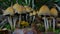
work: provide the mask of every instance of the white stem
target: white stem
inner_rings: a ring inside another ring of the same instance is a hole
[[[15,28],[17,19],[15,16],[13,19],[14,24],[14,28]]]
[[[27,13],[26,16],[26,20],[27,22],[28,15]]]
[[[50,23],[50,28],[51,26],[51,20],[49,21]]]
[[[8,21],[12,29],[12,25],[13,26],[11,17],[8,17]]]
[[[55,18],[53,18],[53,31],[55,31]]]
[[[31,23],[31,15],[29,19],[30,21],[29,22]]]
[[[46,18],[44,16],[43,20],[44,19],[45,30],[47,30]]]
[[[33,23],[35,19],[35,16],[33,16]]]
[[[18,26],[20,26],[21,19],[21,15],[19,15],[19,21]]]
[[[26,15],[26,22],[27,20],[27,13]]]
[[[48,19],[46,17],[47,25],[47,30],[49,27]]]

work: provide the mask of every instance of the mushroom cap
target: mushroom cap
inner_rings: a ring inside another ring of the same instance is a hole
[[[8,7],[3,13],[3,15],[14,15],[14,12],[13,7]]]
[[[16,5],[15,3],[13,7],[15,11],[15,13],[16,13],[20,14],[25,10],[23,6],[18,4],[17,2]]]
[[[33,13],[28,14],[31,16],[33,16]]]
[[[40,8],[38,15],[50,15],[50,12],[48,6],[44,5]]]
[[[56,17],[57,15],[58,17],[58,13],[56,9],[56,8],[51,8],[50,13],[51,15]]]
[[[33,14],[34,15],[38,14],[37,13],[34,9]]]
[[[24,6],[27,12],[33,11],[33,9],[32,8],[28,6]]]

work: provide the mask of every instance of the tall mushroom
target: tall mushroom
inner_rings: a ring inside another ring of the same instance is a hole
[[[29,17],[29,19],[30,24],[32,22],[32,18],[33,14],[31,11],[29,14],[30,19]]]
[[[33,22],[34,22],[36,14],[38,13],[34,10],[33,13]]]
[[[13,7],[15,11],[15,13],[19,14],[19,22],[21,21],[21,13],[22,15],[23,11],[25,11],[25,9],[21,4],[20,6],[17,2],[16,5],[15,3]],[[20,22],[19,24],[18,22],[19,26],[20,26]]]
[[[26,15],[26,20],[29,19],[27,18],[29,14],[33,9],[32,8],[28,6],[24,6],[26,10],[27,14]]]
[[[12,16],[14,15],[14,11],[12,6],[10,7],[8,7],[4,12],[3,10],[3,15],[7,16],[5,15],[7,15],[9,24],[10,24],[12,30],[13,26],[12,21]]]
[[[49,26],[48,23],[46,16],[46,15],[50,15],[49,8],[45,5],[43,5],[40,9],[38,13],[39,16],[43,15],[44,16],[43,18],[44,20],[45,30],[46,32]]]
[[[57,8],[51,8],[50,13],[52,17],[53,21],[53,31],[55,31],[55,21],[56,23],[55,19],[58,15],[58,13],[56,9]]]

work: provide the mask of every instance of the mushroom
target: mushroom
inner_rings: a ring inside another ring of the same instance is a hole
[[[25,10],[25,9],[21,4],[20,6],[17,2],[16,5],[15,3],[13,7],[15,11],[15,13],[19,14],[19,23],[21,20],[21,14],[26,12],[24,12]],[[19,24],[18,22],[19,26],[21,25]]]
[[[26,15],[26,19],[27,21],[27,17],[29,16],[29,14],[33,9],[32,8],[28,6],[24,6],[26,10],[27,14]]]
[[[14,11],[12,6],[10,7],[9,7],[5,10],[3,11],[3,15],[7,16],[5,15],[7,15],[9,24],[10,24],[12,30],[13,26],[12,21],[12,16],[14,15]]]
[[[29,20],[30,24],[31,23],[33,14],[31,11],[29,14],[30,19],[29,17],[30,22]]]
[[[12,7],[8,7],[3,13],[3,15],[12,15],[13,16],[14,15],[14,11]]]
[[[58,13],[56,9],[57,8],[51,8],[50,13],[52,17],[53,21],[53,31],[55,31],[55,19],[58,15]]]
[[[16,5],[15,3],[13,7],[15,11],[15,13],[21,14],[21,13],[23,10],[23,6],[18,4],[17,2]]]
[[[46,32],[49,27],[48,22],[48,21],[46,17],[46,15],[50,15],[50,13],[49,8],[45,5],[43,5],[40,9],[38,13],[38,17],[39,16],[43,15],[44,16],[43,18],[44,20],[45,30]]]
[[[36,14],[38,13],[34,10],[33,13],[33,22],[34,22]]]

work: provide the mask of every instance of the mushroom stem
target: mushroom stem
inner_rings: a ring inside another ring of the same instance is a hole
[[[28,21],[28,14],[26,14],[26,21]]]
[[[17,18],[18,17],[14,17],[13,20],[14,27],[15,29]]]
[[[45,28],[45,31],[47,31],[47,22],[45,21],[47,21],[45,16],[44,18],[43,16]]]
[[[31,16],[29,16],[30,18],[29,19],[30,24],[31,22]]]
[[[47,25],[47,29],[49,29],[49,25],[48,20],[46,17]]]
[[[50,24],[50,28],[51,26],[51,20],[49,20]]]
[[[20,26],[21,18],[21,13],[19,16],[19,21],[18,26]]]
[[[8,16],[8,21],[11,27],[12,30],[13,27],[11,15],[9,18]]]
[[[33,23],[35,19],[35,14],[33,17]]]
[[[55,18],[53,16],[53,31],[55,31]]]
[[[27,22],[27,17],[28,15],[26,13],[26,20]]]

